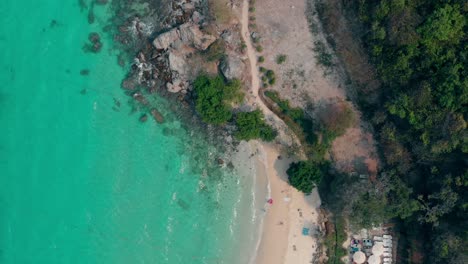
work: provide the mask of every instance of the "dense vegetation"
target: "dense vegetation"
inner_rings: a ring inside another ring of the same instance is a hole
[[[206,123],[215,124],[217,125],[225,123],[231,119],[232,115],[230,103],[234,102],[238,102],[242,100],[243,96],[242,92],[240,90],[240,82],[236,80],[226,83],[220,75],[213,78],[204,75],[200,75],[194,82],[194,90],[196,94],[196,109]]]
[[[468,2],[463,0],[431,1],[409,0],[361,0],[344,3],[354,8],[356,16],[359,20],[363,39],[381,82],[381,89],[368,91],[365,87],[360,87],[361,107],[369,119],[373,123],[384,163],[376,183],[362,187],[352,183],[352,177],[334,177],[326,180],[330,190],[340,190],[339,186],[346,186],[351,195],[344,193],[330,195],[329,206],[352,211],[351,221],[357,226],[366,226],[394,218],[401,235],[399,243],[401,247],[399,263],[466,263],[468,231],[468,173],[467,169],[468,135],[466,120],[468,113],[468,37],[466,33],[468,28]],[[374,101],[365,100],[371,98],[380,98]],[[339,197],[347,196],[346,201]]]
[[[289,167],[287,171],[288,179],[291,185],[300,191],[309,195],[312,191],[313,187],[317,186],[320,182],[322,178],[323,174],[326,169],[325,166],[318,166],[317,164],[310,161],[301,161],[297,162],[293,162]]]
[[[258,109],[251,112],[242,112],[237,114],[235,122],[237,127],[237,130],[235,134],[235,137],[240,140],[247,140],[255,139],[259,138],[265,141],[272,141],[276,137],[277,133],[272,127],[265,123],[263,113]]]
[[[221,76],[209,77],[205,75],[201,75],[193,82],[195,97],[195,108],[205,123],[217,125],[222,125],[233,120],[236,127],[235,137],[239,140],[261,139],[265,141],[273,141],[278,132],[265,122],[263,114],[259,109],[251,112],[241,112],[234,116],[232,112],[232,104],[239,103],[243,100],[244,95],[241,90],[241,83],[237,80],[226,82]]]

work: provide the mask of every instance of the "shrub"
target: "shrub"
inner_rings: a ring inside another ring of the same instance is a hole
[[[275,74],[273,70],[267,70],[265,74],[268,79],[270,79],[275,78]]]
[[[271,78],[270,80],[269,78],[269,83],[270,85],[274,85],[276,83],[276,79],[275,78]]]
[[[265,73],[266,72],[266,68],[262,67],[259,67],[259,71],[262,73]]]
[[[258,61],[259,63],[263,63],[265,60],[266,59],[262,56],[260,56],[259,58],[258,56]]]
[[[259,45],[257,46],[256,47],[256,51],[258,52],[262,52],[263,51],[263,47]]]
[[[281,64],[286,61],[287,56],[283,54],[281,54],[277,56],[276,59],[277,64]]]
[[[272,127],[265,123],[263,113],[258,109],[251,112],[242,112],[237,114],[236,119],[237,132],[235,133],[235,137],[240,140],[248,140],[260,138],[265,141],[272,141],[276,137],[277,133]]]
[[[287,171],[288,179],[291,185],[303,193],[307,194],[311,193],[313,187],[319,184],[323,176],[323,169],[324,171],[323,165],[318,164],[310,161],[301,161],[297,162],[292,162]]]
[[[316,53],[316,55],[317,63],[326,67],[330,67],[333,66],[333,59],[332,54],[328,52],[326,47],[324,43],[320,41],[315,41],[317,42],[314,42],[315,46],[313,49]]]
[[[318,113],[318,117],[324,130],[324,134],[328,135],[332,140],[336,137],[338,137],[344,134],[347,128],[351,127],[355,123],[356,117],[348,102],[340,101],[328,105]]]
[[[209,61],[217,61],[221,59],[225,56],[225,44],[223,40],[221,39],[219,39],[214,42],[214,43],[210,45],[206,52],[205,51],[206,59]]]
[[[221,76],[211,78],[201,74],[194,82],[194,90],[196,94],[196,109],[202,118],[203,121],[207,123],[219,125],[225,123],[232,118],[231,107],[230,109],[229,103],[242,100],[243,96],[242,92],[240,92],[240,82],[236,80],[226,84]]]

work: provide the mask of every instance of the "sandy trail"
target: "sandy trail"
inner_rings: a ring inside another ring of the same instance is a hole
[[[258,94],[260,86],[259,71],[257,65],[257,57],[251,41],[249,29],[248,27],[249,23],[249,0],[244,0],[242,8],[241,26],[241,33],[243,38],[246,45],[247,54],[250,65],[251,74],[252,78],[251,83],[251,90],[254,96],[256,105],[261,109],[266,116],[274,116],[276,121],[281,121],[264,103],[260,98]]]

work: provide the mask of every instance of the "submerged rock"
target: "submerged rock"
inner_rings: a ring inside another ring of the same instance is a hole
[[[83,69],[81,70],[80,71],[80,75],[85,76],[89,75],[90,71],[87,69]]]
[[[123,89],[132,91],[137,89],[137,85],[136,81],[132,78],[128,78],[124,80],[123,79],[121,86]]]
[[[140,93],[134,93],[132,97],[137,101],[144,105],[148,105],[148,102],[146,98]]]
[[[84,48],[86,51],[90,51],[95,53],[99,52],[102,48],[102,42],[100,41],[100,37],[98,33],[94,32],[93,32],[89,34],[88,39],[91,43],[92,44],[85,44]]]
[[[147,114],[144,114],[140,116],[139,121],[143,123],[147,121],[148,117]]]
[[[161,124],[164,123],[164,117],[162,115],[157,109],[153,108],[152,110],[151,108],[151,113],[153,117],[156,121],[157,122]]]

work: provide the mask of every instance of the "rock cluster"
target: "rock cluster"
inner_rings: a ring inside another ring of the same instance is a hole
[[[149,91],[155,91],[159,85],[164,85],[167,91],[171,93],[185,93],[189,87],[188,82],[190,78],[190,68],[187,62],[190,56],[197,52],[205,51],[217,38],[200,30],[200,25],[204,22],[204,17],[196,10],[201,10],[200,4],[200,0],[178,0],[173,2],[172,18],[174,25],[156,36],[151,43],[151,47],[147,44],[134,60],[132,67],[132,72],[127,79],[123,81],[122,86],[125,90],[133,91],[137,90],[140,86],[147,87]]]

